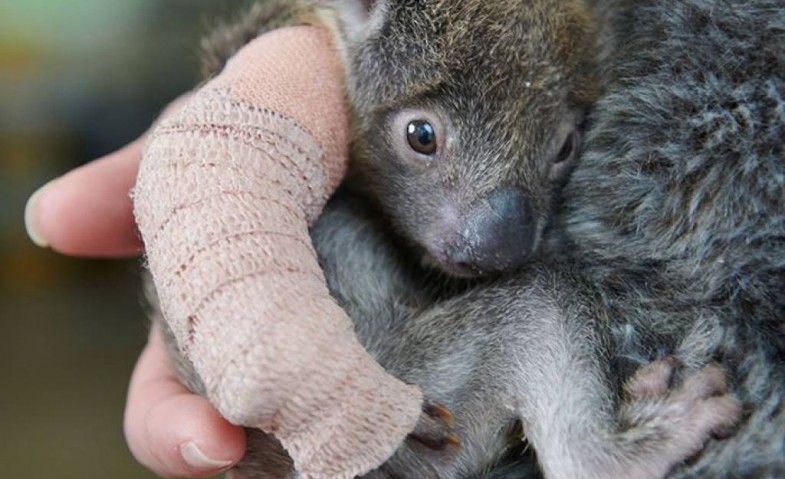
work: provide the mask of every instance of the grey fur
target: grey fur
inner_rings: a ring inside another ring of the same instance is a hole
[[[780,0],[717,1],[701,0],[619,0],[597,5],[607,22],[601,56],[608,88],[590,117],[584,155],[563,192],[564,206],[545,233],[540,256],[524,271],[475,285],[448,285],[418,264],[419,255],[378,221],[379,214],[336,198],[312,232],[334,295],[351,314],[363,343],[389,371],[422,386],[428,397],[448,405],[458,418],[462,449],[433,451],[410,439],[387,465],[368,477],[531,477],[531,461],[517,456],[513,425],[519,418],[548,477],[661,477],[676,464],[669,477],[772,478],[785,476],[785,327],[785,218],[779,205],[785,195],[785,8]],[[684,385],[655,397],[624,398],[622,385],[635,368],[671,354],[683,362]],[[715,370],[702,367],[716,360],[730,373],[732,389],[744,406],[744,421],[731,437],[712,441],[696,459],[683,463],[711,432],[733,423],[733,410]],[[370,191],[382,203],[416,211],[418,205],[400,203],[381,186]],[[393,218],[393,224],[410,240],[418,241],[417,223]],[[250,477],[270,464],[249,454],[245,469]],[[466,169],[467,178],[499,180],[502,170],[477,175]],[[414,85],[428,72],[406,68]],[[696,430],[700,433],[680,450],[670,450]],[[388,178],[391,173],[361,166],[360,170]],[[542,187],[544,199],[558,190]],[[723,416],[706,421],[707,410]],[[404,2],[410,9],[429,2]],[[405,69],[386,70],[386,78]]]
[[[456,248],[468,253],[466,276],[486,271],[472,264],[473,256],[488,256],[495,245],[506,240],[503,227],[497,241],[486,242],[489,233],[472,219],[498,215],[502,221],[511,213],[500,207],[486,213],[490,198],[501,190],[514,193],[523,203],[521,214],[532,239],[531,248],[512,248],[515,258],[504,258],[488,271],[520,265],[529,249],[534,249],[553,207],[553,192],[560,186],[577,154],[568,155],[559,163],[559,152],[574,131],[577,139],[584,115],[599,93],[595,66],[597,23],[585,0],[540,0],[524,5],[520,0],[490,1],[378,1],[340,0],[317,2],[310,0],[269,0],[256,3],[240,20],[220,30],[210,39],[205,69],[209,74],[218,71],[224,59],[256,34],[287,23],[322,23],[332,29],[343,53],[347,71],[347,93],[353,121],[352,170],[369,195],[376,199],[402,236],[442,266],[455,272]],[[437,124],[438,150],[430,157],[416,156],[404,142],[407,115]],[[467,235],[472,226],[481,231]]]
[[[591,295],[583,297],[581,291],[592,291],[575,273],[567,269],[553,272],[548,264],[534,264],[529,272],[464,291],[460,284],[442,288],[429,271],[420,268],[373,207],[346,190],[333,199],[311,232],[332,293],[353,318],[359,339],[387,370],[408,382],[420,385],[429,399],[447,405],[457,418],[461,447],[433,450],[410,438],[382,469],[369,474],[367,478],[540,477],[532,456],[522,454],[521,434],[515,430],[520,419],[550,478],[662,477],[671,465],[689,456],[700,446],[710,430],[733,423],[735,404],[721,396],[724,385],[710,385],[703,373],[691,376],[702,393],[693,388],[626,401],[618,414],[614,411],[615,399],[604,379],[603,365],[611,359],[597,357],[609,340],[600,324],[586,320],[603,315],[592,309]],[[247,479],[296,476],[271,470],[269,465],[285,456],[270,438],[254,432],[254,442],[240,469]],[[705,424],[702,416],[708,410],[722,417]],[[695,431],[699,438],[681,439],[682,428]],[[695,400],[684,400],[679,391],[697,395]],[[668,375],[662,386],[667,391]]]
[[[355,141],[352,153],[353,166],[368,194],[377,201],[398,232],[441,267],[455,274],[450,252],[460,244],[468,243],[469,249],[479,249],[475,256],[482,256],[488,228],[475,234],[471,217],[479,212],[481,217],[505,216],[502,208],[489,211],[484,208],[500,190],[517,192],[525,199],[526,213],[509,221],[525,221],[533,240],[529,247],[519,237],[518,250],[534,249],[552,211],[554,194],[569,169],[567,165],[558,168],[553,164],[567,132],[576,129],[598,94],[595,66],[596,22],[584,0],[498,1],[461,1],[407,2],[377,1],[371,15],[383,14],[383,22],[359,41],[348,41],[349,99],[353,109]],[[404,156],[396,145],[404,130],[396,121],[406,110],[444,124],[443,143],[433,157],[421,164]],[[527,255],[504,262],[514,266]]]
[[[613,84],[594,112],[585,151],[564,192],[565,210],[553,232],[558,243],[568,238],[570,258],[599,289],[603,307],[608,313],[618,359],[640,363],[673,352],[691,367],[717,360],[728,370],[747,415],[737,434],[726,440],[711,443],[699,459],[676,471],[672,477],[763,478],[785,477],[785,225],[782,203],[785,193],[785,4],[777,0],[727,1],[690,0],[674,1],[637,1],[618,20],[615,29],[624,40],[611,60]]]

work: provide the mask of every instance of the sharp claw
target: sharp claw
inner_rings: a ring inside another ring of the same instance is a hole
[[[461,448],[461,440],[455,431],[456,427],[456,422],[455,417],[448,407],[435,402],[426,401],[422,408],[423,414],[414,431],[410,434],[410,438],[424,445],[428,448],[434,450],[443,450],[447,448]]]
[[[437,403],[431,403],[425,405],[425,413],[432,417],[438,418],[446,424],[450,429],[455,428],[455,418],[451,411],[445,406]]]
[[[437,439],[415,435],[409,436],[413,439],[424,445],[428,448],[437,451],[441,451],[449,447],[450,448],[461,449],[461,441],[458,435],[453,433],[449,433]]]
[[[461,446],[461,441],[458,435],[456,434],[450,434],[445,437],[444,441],[449,447],[460,448]]]

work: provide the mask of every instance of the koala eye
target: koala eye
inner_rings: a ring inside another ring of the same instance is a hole
[[[577,135],[574,131],[568,135],[555,159],[555,163],[561,163],[571,158],[573,155],[577,147]]]
[[[426,155],[431,155],[436,152],[437,147],[436,136],[434,127],[429,122],[421,120],[416,120],[410,122],[407,126],[407,140],[412,149],[419,153]]]

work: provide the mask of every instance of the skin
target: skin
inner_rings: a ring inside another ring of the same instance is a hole
[[[114,153],[76,169],[48,183],[31,196],[26,213],[26,220],[31,239],[41,246],[48,246],[61,254],[89,257],[127,257],[139,255],[143,249],[135,229],[131,200],[127,193],[133,185],[141,156],[143,139],[141,138]]]

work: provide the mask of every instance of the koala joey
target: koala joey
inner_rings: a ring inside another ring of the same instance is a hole
[[[320,1],[260,1],[239,23],[221,30],[214,38],[209,70],[218,71],[223,59],[246,40],[267,29],[287,23],[318,22],[331,28],[341,49],[348,74],[347,96],[353,119],[352,171],[402,236],[422,252],[431,264],[453,275],[470,277],[483,273],[506,271],[522,266],[534,252],[552,209],[554,193],[577,158],[586,111],[598,95],[594,56],[596,24],[584,0],[492,1],[369,1],[350,0]]]
[[[631,312],[609,306],[610,292],[637,292],[630,285],[596,281],[595,270],[570,254],[535,256],[554,211],[556,197],[578,154],[586,112],[602,93],[595,59],[608,57],[604,22],[619,21],[600,4],[574,0],[360,1],[262,1],[234,25],[218,32],[207,66],[214,72],[235,49],[265,30],[290,23],[319,22],[334,31],[348,71],[347,97],[353,113],[352,173],[338,198],[334,199],[311,232],[333,295],[350,314],[362,343],[390,373],[421,387],[429,401],[419,427],[387,463],[367,477],[534,477],[541,472],[548,478],[658,478],[697,452],[712,434],[727,431],[738,419],[739,405],[727,395],[724,371],[705,360],[690,362],[683,375],[678,361],[650,353],[635,364],[648,364],[621,386],[615,356],[629,353],[619,344],[616,313]],[[248,455],[238,472],[245,477],[297,477],[273,438],[253,431]],[[477,283],[450,280],[423,263],[422,258],[448,275],[472,279],[482,273],[509,272]],[[562,225],[570,219],[555,222],[554,233],[576,238],[581,229]],[[200,384],[186,364],[181,364],[187,382],[198,392]],[[521,428],[537,459],[521,454]],[[667,333],[688,335],[689,327],[678,326]],[[646,323],[642,304],[632,314]],[[607,0],[607,8],[619,8],[620,1]],[[370,198],[376,205],[357,206]]]

